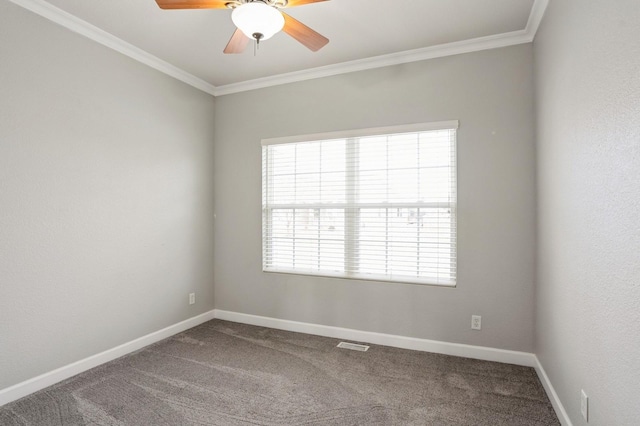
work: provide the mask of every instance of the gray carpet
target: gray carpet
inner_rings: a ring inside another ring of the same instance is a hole
[[[0,425],[348,425],[559,425],[558,420],[534,370],[530,368],[372,345],[367,353],[335,348],[339,340],[214,320],[0,408]]]

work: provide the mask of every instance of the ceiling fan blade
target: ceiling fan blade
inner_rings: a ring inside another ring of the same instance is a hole
[[[156,0],[158,6],[162,9],[226,9],[228,3],[236,3],[232,0]]]
[[[285,13],[282,13],[285,19],[285,23],[283,31],[301,43],[314,52],[319,50],[327,44],[330,40],[303,24],[294,18]]]
[[[224,54],[233,54],[242,53],[245,49],[250,40],[240,29],[236,29],[230,40],[224,50]]]
[[[329,1],[327,0],[288,0],[288,4],[284,7],[292,7],[299,6],[307,4],[320,2]]]

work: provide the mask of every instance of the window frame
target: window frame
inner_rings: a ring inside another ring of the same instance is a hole
[[[382,282],[422,285],[453,288],[457,286],[458,255],[457,216],[458,203],[457,198],[457,177],[458,173],[457,148],[459,122],[455,120],[343,131],[263,139],[261,143],[263,151],[261,183],[262,209],[262,272],[271,273]],[[450,164],[453,169],[452,185],[453,195],[450,202],[432,202],[404,203],[400,202],[358,203],[352,202],[355,195],[354,188],[349,188],[349,181],[354,182],[355,177],[348,175],[356,173],[355,168],[347,168],[345,180],[346,198],[344,203],[337,203],[279,204],[267,203],[264,190],[269,187],[268,181],[273,174],[272,159],[265,157],[264,149],[271,145],[325,141],[340,139],[346,139],[345,150],[357,148],[359,144],[352,144],[350,140],[372,136],[390,136],[411,133],[429,132],[438,130],[454,130],[454,134]],[[451,210],[451,226],[454,242],[452,246],[454,267],[453,281],[433,282],[433,279],[407,276],[378,275],[366,273],[355,273],[345,266],[350,262],[358,261],[354,251],[358,241],[357,236],[358,230],[357,215],[348,214],[348,209],[353,209],[356,204],[358,209],[365,208],[387,209],[387,214],[390,209],[446,208]],[[273,211],[281,208],[302,209],[343,209],[345,213],[344,234],[344,253],[345,271],[333,273],[328,271],[309,269],[285,269],[268,267],[267,260],[272,250],[268,245],[272,240],[268,234],[273,228],[266,225],[272,223]]]

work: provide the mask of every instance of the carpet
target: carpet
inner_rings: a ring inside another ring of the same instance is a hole
[[[278,425],[556,425],[560,424],[533,368],[373,345],[364,353],[336,347],[340,340],[216,320],[215,319],[131,354],[93,369],[0,408],[0,426],[49,425]]]

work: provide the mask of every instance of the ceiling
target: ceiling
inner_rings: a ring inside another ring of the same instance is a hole
[[[46,17],[189,83],[213,94],[223,94],[292,81],[393,64],[531,41],[548,0],[332,0],[288,9],[287,13],[329,38],[331,42],[317,53],[312,52],[282,32],[262,43],[256,55],[251,45],[240,55],[226,55],[221,53],[235,29],[231,19],[231,10],[161,10],[153,0],[10,0]]]

